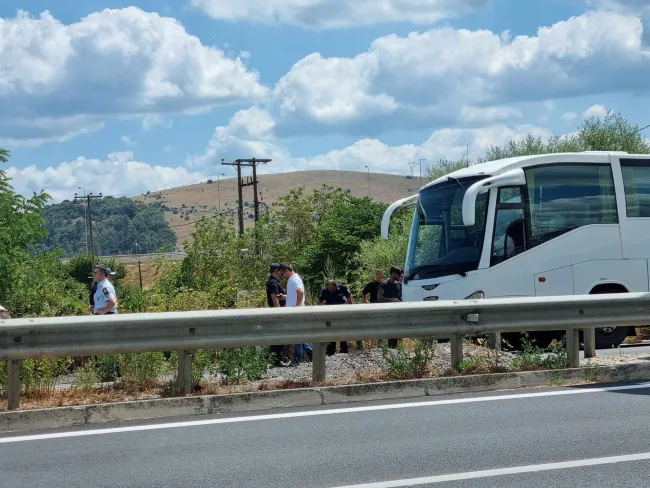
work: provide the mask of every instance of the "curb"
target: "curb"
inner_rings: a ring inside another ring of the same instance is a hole
[[[472,392],[490,391],[590,383],[638,382],[650,379],[650,363],[638,363],[610,366],[595,366],[569,369],[433,378],[298,389],[268,391],[222,395],[178,397],[89,405],[6,412],[0,412],[0,433],[28,430],[101,424],[110,422],[148,420],[182,416],[211,415],[295,407],[319,406],[378,400],[392,400]]]
[[[643,340],[643,341],[630,344],[620,344],[618,347],[623,349],[630,348],[648,346],[650,346],[650,340]]]

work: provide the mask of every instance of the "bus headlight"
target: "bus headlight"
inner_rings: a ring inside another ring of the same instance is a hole
[[[485,298],[485,295],[483,291],[477,291],[464,299],[481,299]]]

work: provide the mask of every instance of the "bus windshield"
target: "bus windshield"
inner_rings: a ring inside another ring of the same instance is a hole
[[[465,191],[474,183],[489,176],[482,174],[481,176],[459,179],[451,178],[447,181],[424,189],[420,191],[412,225],[405,274],[405,280],[430,278],[454,274],[461,274],[478,269],[484,237],[488,198],[488,191],[478,195],[476,201],[476,216],[475,225],[467,227],[462,224],[462,204]]]

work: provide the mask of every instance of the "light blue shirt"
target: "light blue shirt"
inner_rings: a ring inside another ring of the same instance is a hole
[[[100,309],[105,308],[111,299],[116,299],[116,295],[115,290],[113,286],[108,280],[109,279],[105,279],[97,284],[97,288],[94,297],[94,314],[97,314],[96,310]],[[116,303],[110,311],[117,314],[117,305]]]

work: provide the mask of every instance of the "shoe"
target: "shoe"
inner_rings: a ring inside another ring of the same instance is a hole
[[[287,367],[291,366],[291,362],[287,360],[280,360],[275,363],[275,367]]]

